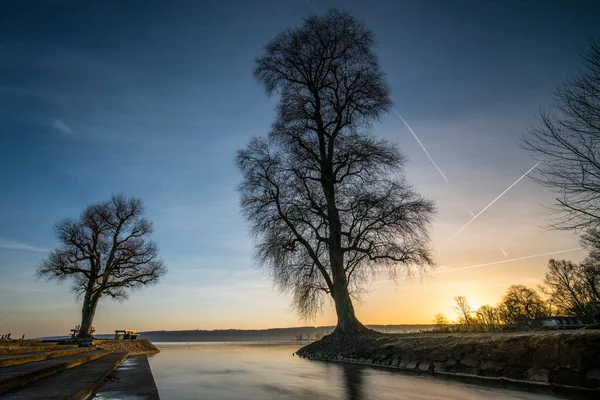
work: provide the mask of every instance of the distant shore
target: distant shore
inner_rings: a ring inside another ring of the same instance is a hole
[[[561,390],[569,390],[600,395],[600,331],[578,331],[566,332],[506,333],[484,334],[436,334],[400,335],[380,334],[352,337],[328,336],[296,351],[299,356],[315,360],[361,364],[410,371],[418,371],[435,375],[503,381],[520,384],[535,385]]]

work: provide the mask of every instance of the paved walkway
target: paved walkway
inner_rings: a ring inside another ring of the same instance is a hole
[[[93,400],[99,400],[132,399],[139,400],[157,400],[160,398],[154,380],[146,354],[131,356],[124,362],[110,375],[104,381],[97,390]]]

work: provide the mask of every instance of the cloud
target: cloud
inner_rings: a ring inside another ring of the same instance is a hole
[[[60,119],[56,119],[52,124],[52,127],[56,130],[64,134],[71,135],[73,135],[73,131],[70,126]]]
[[[0,237],[0,249],[21,250],[28,251],[43,252],[47,252],[48,250],[47,248],[43,248],[34,246],[16,241]]]

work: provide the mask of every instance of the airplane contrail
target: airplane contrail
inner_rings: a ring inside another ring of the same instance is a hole
[[[496,265],[523,260],[545,256],[553,255],[558,254],[575,251],[583,249],[583,247],[578,247],[569,249],[550,252],[531,255],[508,259],[492,262],[462,267],[451,269],[444,270],[440,270],[427,274],[418,275],[415,277],[422,277],[430,275],[447,273],[457,271],[483,267]],[[393,280],[389,279],[375,282],[372,284],[377,284],[391,281]],[[401,277],[401,279],[405,280],[413,277]]]
[[[448,179],[443,172],[435,162],[421,141],[413,130],[410,126],[399,113],[395,108],[394,111],[396,114],[408,129],[413,136],[416,140],[430,161],[433,165],[438,171],[446,183],[451,189],[463,207],[471,216],[475,215],[473,211],[469,209],[469,207],[462,201],[461,201],[459,196],[455,189],[451,184]]]
[[[508,258],[508,256],[506,252],[505,252],[503,248],[500,249],[504,256]]]
[[[482,214],[498,200],[521,180],[525,177],[534,169],[538,166],[540,162],[538,162],[526,172],[518,179],[499,195],[491,202],[485,207],[477,214],[473,216],[471,220],[470,220],[464,225],[459,229],[450,237],[444,242],[439,246],[438,250],[445,246],[447,243],[455,237],[463,230]]]

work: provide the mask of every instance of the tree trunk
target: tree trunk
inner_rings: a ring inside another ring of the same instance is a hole
[[[336,308],[336,312],[338,321],[335,329],[335,333],[340,334],[354,334],[368,331],[368,329],[356,318],[353,306],[347,288],[338,294],[334,294],[334,300]]]
[[[348,290],[345,272],[342,268],[340,277],[339,273],[334,275],[334,289],[332,294],[335,303],[337,318],[338,321],[335,329],[334,334],[350,335],[354,334],[363,333],[369,331],[356,317],[351,298]]]
[[[94,296],[91,294],[86,293],[82,310],[82,318],[78,335],[79,338],[92,338],[92,324],[95,313],[98,300],[98,296]]]
[[[344,266],[344,253],[342,249],[342,226],[336,201],[335,175],[332,163],[334,150],[333,137],[327,143],[320,113],[320,99],[317,94],[315,99],[316,107],[319,111],[317,124],[320,128],[319,137],[319,145],[321,157],[321,186],[326,199],[329,223],[329,259],[333,284],[332,296],[335,303],[338,321],[333,335],[351,335],[371,331],[361,324],[356,317],[348,289],[348,280]]]

